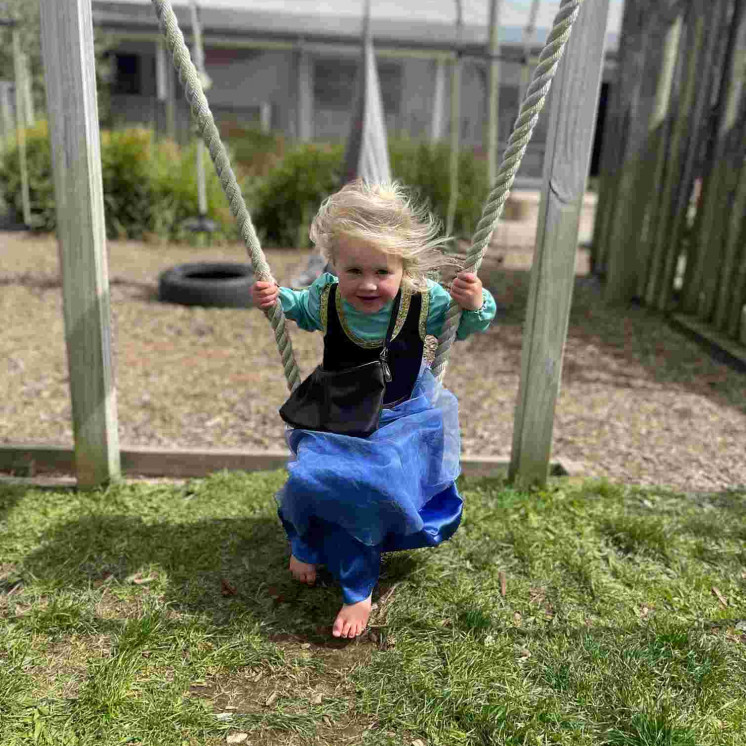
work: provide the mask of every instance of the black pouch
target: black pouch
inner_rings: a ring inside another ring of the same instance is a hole
[[[387,361],[388,347],[398,313],[401,292],[396,297],[383,347],[378,359],[373,361],[339,371],[327,371],[320,365],[296,388],[280,409],[280,415],[285,422],[295,428],[337,433],[359,437],[367,437],[378,428],[387,382],[391,381],[391,374]]]

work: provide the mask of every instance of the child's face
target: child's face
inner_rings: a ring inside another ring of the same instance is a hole
[[[396,297],[402,281],[403,267],[401,258],[384,252],[372,245],[340,236],[333,265],[339,278],[339,289],[343,298],[357,310],[363,313],[372,314],[382,309],[384,305]]]

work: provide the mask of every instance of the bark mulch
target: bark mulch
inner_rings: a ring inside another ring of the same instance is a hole
[[[690,491],[716,491],[746,486],[746,376],[719,363],[656,315],[638,307],[610,308],[603,304],[599,287],[579,264],[554,432],[554,457],[572,460],[582,475],[603,477],[632,484],[655,484]],[[120,443],[131,446],[275,449],[284,447],[283,426],[276,412],[287,393],[270,326],[258,310],[209,309],[160,304],[155,296],[159,271],[187,261],[246,260],[245,250],[238,246],[204,248],[114,241],[108,246]],[[0,376],[0,442],[71,445],[72,434],[56,241],[49,237],[0,232],[0,351],[5,375]],[[530,254],[523,244],[498,248],[503,263],[487,262],[482,276],[500,303],[500,318],[490,331],[459,344],[449,366],[446,382],[460,400],[464,452],[471,455],[509,456],[520,367],[522,320],[527,295]],[[321,337],[290,329],[301,371],[308,373],[320,357]],[[266,251],[278,280],[287,282],[308,255],[295,249]]]

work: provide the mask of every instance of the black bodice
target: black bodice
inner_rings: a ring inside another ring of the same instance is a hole
[[[388,361],[393,379],[387,384],[384,405],[390,405],[410,397],[420,369],[424,348],[420,327],[423,298],[421,293],[403,292],[399,315],[389,347]],[[324,342],[323,369],[331,371],[338,371],[376,360],[380,354],[383,340],[379,342],[354,341],[352,333],[346,331],[338,309],[341,305],[341,298],[338,299],[338,285],[334,283],[322,297],[322,305],[326,300],[326,327]]]

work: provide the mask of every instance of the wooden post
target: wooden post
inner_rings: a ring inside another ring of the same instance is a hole
[[[518,92],[518,98],[519,106],[523,101],[530,82],[531,68],[531,51],[535,40],[536,24],[540,2],[542,0],[532,0],[527,23],[523,30],[523,57],[521,71],[521,75]]]
[[[695,179],[695,169],[700,151],[700,136],[709,111],[710,93],[721,29],[727,7],[727,0],[714,9],[702,0],[696,0],[694,7],[696,17],[692,19],[693,43],[689,48],[687,66],[681,92],[669,161],[668,175],[673,181],[669,188],[668,181],[664,200],[670,194],[669,201],[662,205],[664,231],[658,239],[666,248],[661,252],[662,261],[658,287],[652,300],[655,307],[661,311],[667,311],[671,299],[676,268],[682,249],[683,232]]]
[[[746,213],[746,156],[742,160],[739,179],[730,213],[726,247],[726,262],[721,277],[721,292],[716,318],[716,324],[719,329],[727,329],[727,333],[735,339],[739,338],[738,331],[739,323],[746,324],[746,318],[742,308],[746,302],[746,222],[743,217]],[[746,337],[746,325],[741,327],[741,338]]]
[[[22,53],[21,58],[23,104],[25,122],[28,127],[33,126],[36,120],[35,110],[34,110],[32,86],[31,76],[29,66],[29,59],[27,53]]]
[[[173,141],[177,141],[177,104],[176,97],[177,81],[175,71],[169,61],[169,54],[168,50],[164,48],[163,50],[166,62],[166,75],[165,79],[166,85],[165,117],[166,119],[166,132],[167,138]]]
[[[165,132],[167,139],[176,140],[175,90],[174,71],[169,62],[167,49],[163,40],[159,39],[156,45],[156,97],[165,115]]]
[[[644,86],[647,79],[654,80],[658,69],[662,68],[659,79],[666,79],[667,65],[673,66],[678,46],[680,19],[672,22],[670,2],[653,10],[639,6],[640,18],[634,50],[626,59],[623,77],[629,87],[629,102],[625,115],[627,121],[621,147],[613,205],[607,208],[607,231],[604,238],[605,267],[608,271],[604,294],[605,300],[610,303],[628,303],[638,296],[641,279],[646,262],[646,235],[648,219],[653,211],[649,203],[653,196],[650,190],[650,172],[656,160],[653,146],[657,136],[665,130],[666,100],[663,109],[650,105],[658,102]],[[666,43],[661,56],[660,35],[666,32]],[[658,139],[665,148],[665,137]]]
[[[676,11],[674,17],[663,17],[664,35],[661,51],[661,63],[657,78],[656,90],[653,110],[648,123],[647,156],[641,168],[641,185],[644,190],[642,228],[639,247],[640,265],[637,288],[637,296],[643,299],[648,284],[651,261],[651,246],[657,227],[658,216],[655,207],[657,187],[663,180],[668,143],[669,125],[669,114],[674,75],[676,70],[683,23],[683,17]]]
[[[260,122],[260,130],[265,134],[271,132],[272,122],[272,104],[268,101],[262,101],[259,106],[260,110],[260,114],[259,118]]]
[[[203,87],[207,80],[205,73],[204,54],[201,29],[196,0],[191,0],[190,5],[193,39],[193,51],[195,66],[200,76]],[[202,138],[198,136],[196,150],[196,161],[198,196],[198,213],[200,218],[204,218],[207,214],[207,202],[205,168],[205,146]]]
[[[16,133],[21,181],[21,190],[23,219],[25,226],[30,227],[32,222],[27,155],[23,93],[24,81],[24,75],[18,27],[13,26],[12,33],[12,41],[14,65],[15,89]]]
[[[121,473],[117,427],[115,394],[111,357],[110,306],[105,245],[105,229],[96,90],[91,0],[41,0],[41,34],[53,159],[59,250],[63,284],[63,305],[73,416],[77,479],[80,487],[89,488],[117,479]]]
[[[495,180],[497,169],[497,165],[499,137],[499,22],[501,0],[491,0],[490,8],[489,55],[487,82],[487,105],[488,109],[487,116],[486,149],[488,165],[488,184],[491,189]]]
[[[713,133],[704,159],[705,169],[703,181],[701,206],[697,216],[691,272],[688,272],[686,291],[684,295],[684,312],[695,314],[708,321],[712,315],[716,303],[718,274],[721,267],[724,238],[724,206],[727,202],[729,193],[735,189],[739,168],[734,169],[732,163],[725,162],[731,134],[728,100],[738,93],[738,87],[743,83],[734,65],[739,58],[734,46],[742,22],[743,2],[739,0],[736,9],[736,21],[741,15],[741,22],[731,26],[721,77],[717,103],[713,119]],[[719,5],[727,6],[727,0],[720,0]],[[742,139],[742,133],[733,133]]]
[[[556,401],[559,393],[564,345],[566,337],[574,282],[579,218],[588,175],[604,61],[604,46],[609,4],[609,0],[595,0],[582,6],[554,84],[545,161],[537,241],[532,268],[522,355],[521,379],[515,421],[509,477],[520,484],[545,483],[548,475]]]
[[[682,13],[675,21],[675,26],[681,25],[681,30],[676,34],[679,38],[674,63],[669,57],[664,62],[664,73],[668,72],[673,66],[667,118],[662,127],[656,157],[655,183],[652,184],[648,208],[649,218],[644,237],[644,247],[647,267],[642,296],[647,306],[655,308],[662,283],[667,252],[670,248],[667,233],[671,226],[673,206],[676,191],[679,187],[679,171],[683,144],[682,140],[684,123],[677,115],[683,109],[687,94],[686,88],[702,41],[701,22],[698,29],[692,0],[686,0],[688,7],[679,6]]]
[[[746,73],[746,0],[736,0],[731,26],[731,33],[724,63],[725,87],[718,139],[724,143],[723,162],[720,166],[730,176],[726,180],[733,184],[733,200],[726,222],[724,250],[718,290],[715,299],[714,323],[719,330],[727,327],[729,313],[729,301],[733,286],[733,274],[737,261],[738,241],[746,208],[744,204],[744,173],[743,165],[746,154],[744,135],[746,124],[746,97],[744,93],[744,77]]]
[[[731,309],[732,300],[742,301],[737,296],[734,280],[734,273],[738,267],[739,251],[743,251],[746,258],[746,251],[743,247],[743,217],[746,212],[746,146],[743,136],[746,126],[746,19],[746,0],[737,0],[731,23],[733,31],[733,44],[729,44],[724,68],[730,73],[722,122],[730,146],[725,157],[734,170],[740,165],[729,222],[720,285],[720,291],[715,309],[715,325],[720,329],[728,329],[731,335],[735,337],[738,326],[738,314]]]
[[[7,139],[11,137],[11,134],[14,130],[13,114],[10,102],[10,90],[11,84],[7,82],[0,82],[0,124],[2,136],[0,143],[0,151],[5,149]]]
[[[630,118],[628,113],[636,83],[630,71],[640,64],[639,57],[643,40],[643,20],[645,16],[641,9],[641,0],[625,0],[616,79],[612,87],[606,122],[606,133],[603,142],[601,176],[601,182],[596,210],[591,256],[592,269],[594,273],[605,275],[607,270],[610,230],[617,201],[616,196],[620,178],[619,169],[623,159],[625,142]]]
[[[313,111],[314,107],[313,92],[313,66],[308,52],[301,43],[297,53],[298,76],[296,136],[301,141],[311,140],[313,136]]]
[[[641,90],[647,53],[650,46],[650,21],[646,18],[646,23],[639,28],[635,54],[630,57],[626,73],[629,77],[629,94],[623,143],[621,148],[614,194],[614,204],[608,207],[607,230],[604,242],[605,266],[607,272],[604,293],[605,300],[610,303],[627,303],[634,296],[639,268],[639,236],[630,227],[630,221],[638,206],[638,182],[641,162],[640,151],[643,146],[640,108]]]
[[[740,239],[734,229],[732,238],[740,248],[740,258],[737,263],[737,269],[732,282],[733,286],[730,307],[728,325],[728,334],[746,345],[746,223],[742,218],[740,228]],[[746,198],[746,158],[741,167],[738,195],[742,205]]]
[[[445,61],[442,57],[438,57],[435,61],[432,115],[430,130],[430,143],[437,143],[443,136],[443,120],[445,92],[445,73],[446,65]]]
[[[451,72],[450,110],[450,131],[449,200],[447,209],[446,234],[452,237],[454,228],[458,196],[459,155],[460,147],[461,109],[460,105],[462,60],[462,41],[463,27],[462,0],[456,0],[457,12],[455,54]]]

